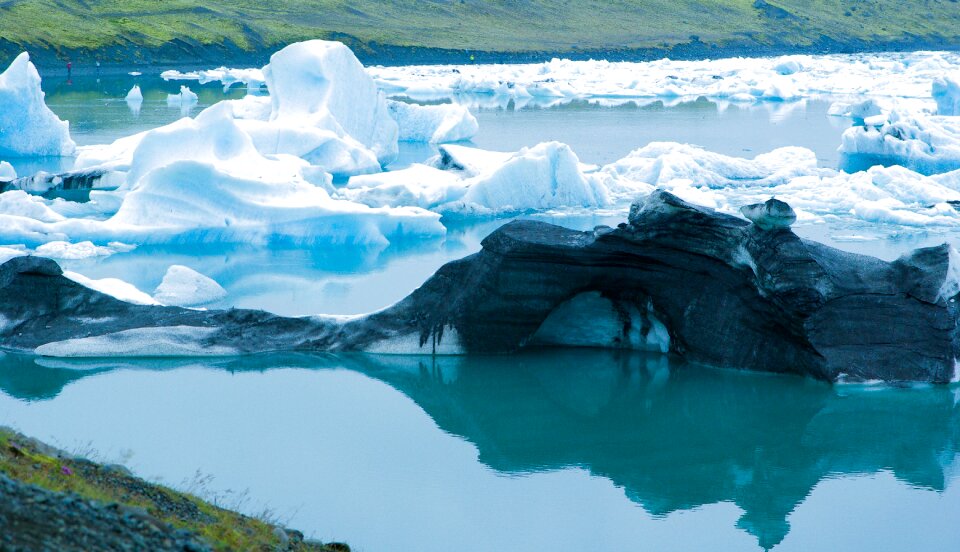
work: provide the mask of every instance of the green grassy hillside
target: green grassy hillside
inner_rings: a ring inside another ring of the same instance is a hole
[[[960,4],[953,0],[391,0],[0,0],[0,41],[6,54],[17,48],[83,57],[98,56],[106,61],[126,61],[189,52],[269,52],[282,45],[307,38],[343,38],[360,51],[373,56],[392,47],[504,53],[529,52],[571,53],[601,50],[667,52],[679,46],[692,51],[716,49],[851,49],[915,44],[948,47],[960,45]]]

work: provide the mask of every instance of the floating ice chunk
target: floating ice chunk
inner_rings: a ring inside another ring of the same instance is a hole
[[[796,177],[821,174],[825,171],[818,167],[815,152],[799,147],[785,147],[748,159],[728,156],[706,150],[697,146],[670,142],[653,142],[636,150],[621,159],[604,167],[600,170],[617,179],[646,183],[656,187],[663,187],[676,180],[688,180],[701,187],[717,188],[746,187],[767,187],[787,182]]]
[[[28,157],[33,156],[69,156],[74,153],[76,146],[69,134],[69,124],[61,120],[45,105],[40,76],[26,53],[21,53],[0,76],[0,156]]]
[[[218,328],[186,326],[169,326],[165,327],[142,328],[127,330],[104,335],[49,343],[36,348],[36,354],[44,356],[63,357],[153,357],[229,356],[238,354],[237,350],[223,346],[212,346],[205,342]]]
[[[461,199],[440,207],[443,211],[461,211],[483,213],[529,211],[556,208],[594,208],[607,206],[610,202],[608,191],[601,178],[584,172],[576,155],[567,145],[557,142],[546,142],[530,148],[525,148],[510,156],[501,166],[485,171],[465,181],[466,191]]]
[[[423,100],[482,98],[505,105],[504,98],[521,105],[534,97],[534,105],[545,99],[555,104],[578,99],[602,99],[614,103],[650,98],[703,97],[739,101],[780,100],[831,95],[913,98],[929,97],[931,80],[960,66],[960,56],[954,53],[916,52],[908,53],[802,56],[771,58],[734,58],[690,61],[658,60],[643,62],[574,61],[557,59],[537,64],[377,67],[368,70],[387,94]]]
[[[451,170],[442,170],[432,166],[414,165],[407,169],[376,175],[352,178],[340,193],[351,200],[374,206],[412,204],[440,212],[485,215],[512,212],[538,211],[559,208],[583,209],[609,206],[610,198],[604,177],[590,173],[567,145],[556,142],[548,142],[513,153],[488,152],[481,150],[467,152],[470,148],[443,146],[447,160],[437,162]],[[461,161],[452,162],[455,155]]]
[[[138,85],[134,85],[125,97],[125,100],[131,112],[135,115],[139,115],[143,101],[143,96],[140,88]]]
[[[128,103],[132,102],[136,102],[138,103],[143,101],[143,96],[140,88],[138,85],[134,85],[130,90],[126,96],[125,99]]]
[[[209,82],[220,81],[226,91],[234,84],[242,83],[249,88],[258,88],[265,82],[263,71],[257,68],[244,68],[240,69],[221,67],[215,69],[186,72],[171,70],[162,72],[160,77],[166,80],[194,80],[204,85]]]
[[[866,164],[899,164],[924,174],[932,174],[960,169],[960,119],[947,116],[927,116],[920,113],[904,113],[893,110],[883,122],[871,121],[875,124],[852,127],[844,131],[839,151],[847,156],[847,164],[854,168]]]
[[[395,158],[398,152],[398,128],[388,109],[385,97],[349,48],[338,42],[311,40],[290,45],[272,55],[269,63],[263,70],[263,76],[269,90],[272,106],[271,123],[293,126],[305,126],[335,131],[340,137],[350,137],[372,151],[381,164],[387,164]]]
[[[167,99],[167,104],[170,106],[175,106],[183,108],[188,108],[194,105],[198,102],[198,95],[192,91],[188,87],[181,85],[179,94],[168,94]]]
[[[140,305],[160,305],[157,301],[148,294],[140,290],[133,285],[122,280],[114,278],[92,279],[72,271],[64,271],[65,277],[93,290],[98,291],[122,301]]]
[[[478,122],[466,107],[455,104],[447,104],[422,106],[389,100],[388,104],[391,114],[399,126],[399,137],[400,141],[417,142],[442,143],[468,140],[474,136],[479,129]]]
[[[875,98],[869,98],[865,100],[852,102],[844,101],[839,101],[832,103],[827,114],[832,116],[847,117],[859,121],[872,117],[882,115],[884,111]]]
[[[105,246],[98,246],[90,241],[85,241],[77,243],[72,243],[64,241],[51,241],[37,247],[34,252],[35,255],[56,259],[67,260],[76,260],[101,256],[109,256],[119,251],[128,251],[131,249],[121,244],[116,244],[121,247],[116,248]]]
[[[960,76],[956,75],[945,75],[934,79],[932,86],[932,95],[937,104],[937,114],[944,116],[955,116],[960,115]]]
[[[0,183],[4,182],[8,182],[13,180],[17,178],[17,174],[13,166],[8,162],[4,161],[0,161]]]
[[[161,283],[154,292],[153,298],[161,304],[177,306],[194,306],[212,303],[221,300],[228,294],[216,281],[183,265],[171,265],[165,274]]]

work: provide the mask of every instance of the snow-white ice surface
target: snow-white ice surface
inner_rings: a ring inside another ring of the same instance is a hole
[[[153,298],[161,304],[187,307],[207,304],[218,301],[226,297],[227,293],[216,281],[188,267],[181,265],[172,265],[168,269],[163,278],[161,283],[154,292]]]
[[[40,77],[28,54],[22,52],[0,76],[0,156],[21,157],[46,156],[71,156],[77,147],[70,137],[68,123],[59,119],[45,104]]]
[[[373,67],[368,70],[388,94],[426,100],[462,96],[512,98],[520,107],[526,102],[538,103],[550,99],[607,99],[614,103],[645,98],[703,97],[739,101],[778,101],[827,95],[929,98],[931,82],[945,73],[960,68],[960,54],[944,52],[910,52],[906,53],[798,56],[681,61],[664,59],[646,62],[577,61],[558,59],[536,64],[429,65],[425,66]]]
[[[0,182],[10,181],[16,179],[17,175],[16,171],[12,165],[8,162],[4,161],[0,161]]]
[[[960,115],[960,75],[956,74],[944,75],[935,79],[932,85],[932,95],[937,104],[937,114],[945,116],[956,116]]]
[[[267,242],[385,244],[393,236],[435,236],[445,232],[438,215],[410,207],[373,209],[368,206],[329,197],[330,175],[302,159],[288,155],[263,156],[234,117],[230,102],[222,102],[202,112],[195,119],[185,118],[169,125],[126,138],[107,146],[84,149],[76,162],[79,166],[113,171],[123,179],[117,191],[91,191],[89,203],[79,204],[9,192],[0,195],[0,243],[41,243],[53,240],[103,242],[117,240],[135,243],[198,242],[263,243]]]
[[[513,153],[475,151],[472,155],[469,148],[453,146],[452,150],[467,160],[462,164],[450,161],[453,157],[447,151],[447,145],[441,148],[442,154],[434,164],[445,169],[417,164],[400,171],[352,178],[339,193],[351,200],[373,206],[415,205],[443,213],[488,215],[500,213],[523,212],[562,208],[580,209],[605,207],[610,204],[609,190],[603,178],[588,172],[594,168],[582,165],[569,146],[556,142],[548,142]]]
[[[205,343],[206,339],[216,332],[218,328],[183,326],[132,329],[99,336],[81,338],[49,343],[36,348],[35,353],[42,356],[63,357],[156,357],[229,356],[237,354],[236,349],[220,346],[211,346]]]
[[[444,143],[469,140],[475,136],[479,129],[477,120],[464,105],[452,104],[428,105],[422,106],[398,101],[389,101],[388,105],[391,114],[399,126],[399,141],[437,143]]]
[[[134,85],[125,97],[125,99],[128,103],[133,102],[138,103],[143,101],[143,97],[142,92],[139,85]]]
[[[840,150],[844,154],[865,157],[869,160],[885,164],[898,164],[925,174],[935,174],[960,169],[960,118],[951,116],[927,115],[920,112],[907,112],[893,111],[888,115],[879,117],[874,121],[867,120],[863,125],[854,126],[843,132]]]
[[[161,77],[165,80],[194,80],[202,84],[218,81],[224,86],[224,90],[228,90],[233,84],[242,83],[250,89],[257,89],[265,82],[262,70],[257,68],[235,69],[221,66],[215,69],[196,71],[182,72],[174,70],[168,70],[161,73]]]
[[[310,127],[332,131],[342,138],[351,138],[372,151],[381,164],[387,164],[395,158],[398,152],[398,128],[388,109],[385,97],[349,48],[340,42],[312,40],[290,45],[272,55],[269,63],[263,70],[264,79],[269,90],[272,107],[270,122],[295,127]]]
[[[167,99],[167,104],[171,106],[186,107],[194,105],[198,102],[198,95],[186,86],[181,85],[179,94],[168,94]]]
[[[138,85],[134,85],[125,97],[125,100],[131,112],[135,115],[139,115],[143,102],[143,96],[140,88]]]
[[[161,304],[148,294],[140,290],[133,285],[125,281],[114,278],[92,279],[72,271],[64,271],[64,276],[69,279],[81,285],[123,301],[140,305],[158,305]]]

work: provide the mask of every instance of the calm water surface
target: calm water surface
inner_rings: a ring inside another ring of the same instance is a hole
[[[680,364],[664,357],[585,350],[564,350],[500,357],[267,356],[216,361],[65,361],[8,355],[0,360],[0,421],[69,449],[96,450],[103,460],[123,459],[136,473],[187,489],[199,475],[214,477],[199,490],[254,513],[268,507],[284,521],[324,540],[343,539],[360,551],[693,550],[954,550],[960,547],[960,494],[956,466],[960,429],[956,389],[831,386],[799,378],[715,370]]]

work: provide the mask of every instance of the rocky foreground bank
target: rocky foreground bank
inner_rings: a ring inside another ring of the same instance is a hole
[[[256,310],[198,310],[127,303],[68,279],[53,260],[19,256],[0,266],[0,347],[57,357],[95,357],[220,356],[283,350],[415,354],[509,353],[533,346],[579,346],[636,349],[679,355],[688,361],[718,367],[802,375],[826,381],[871,380],[946,383],[956,380],[960,341],[958,329],[960,280],[957,252],[947,245],[918,249],[893,262],[845,252],[798,237],[790,228],[796,217],[788,204],[775,200],[742,209],[747,220],[686,203],[668,192],[657,191],[632,207],[628,223],[582,232],[534,221],[510,222],[485,238],[481,252],[448,264],[398,304],[370,315],[287,318]]]
[[[342,544],[327,544],[305,541],[302,534],[219,508],[192,496],[140,480],[119,466],[107,466],[72,456],[5,428],[0,428],[0,550],[12,552],[133,551],[180,552],[230,551],[349,552],[349,547]]]

